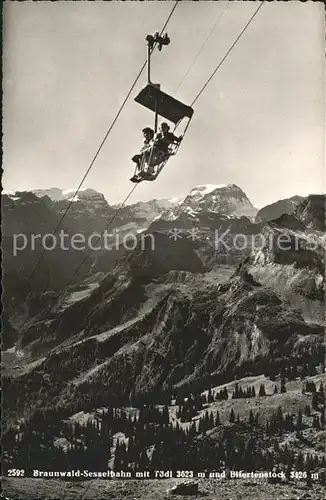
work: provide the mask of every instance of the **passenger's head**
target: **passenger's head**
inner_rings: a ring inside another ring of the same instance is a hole
[[[154,132],[151,128],[147,127],[142,130],[142,131],[145,138],[145,139],[150,140],[154,137]]]
[[[166,122],[162,122],[160,126],[160,128],[163,133],[167,133],[169,131],[170,127]]]

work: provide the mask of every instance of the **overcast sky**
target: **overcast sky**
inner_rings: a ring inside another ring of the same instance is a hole
[[[243,189],[257,208],[287,196],[324,191],[325,121],[324,10],[322,3],[293,1],[265,3],[254,20],[196,103],[193,120],[178,155],[170,161],[155,183],[141,183],[129,201],[181,196],[198,184],[235,183]],[[19,190],[50,187],[73,188],[78,185],[146,57],[145,35],[161,29],[173,5],[171,2],[24,2],[4,3],[4,180],[4,190]],[[162,89],[189,104],[236,38],[257,7],[259,2],[181,1],[177,7],[167,29],[172,43],[161,52],[156,52],[152,66],[152,81],[161,83]],[[128,180],[134,170],[130,158],[142,144],[141,128],[153,125],[153,114],[132,100],[146,82],[145,70],[84,184],[104,193],[109,203],[122,201],[133,185]],[[211,29],[222,13],[221,18],[205,48],[177,92],[177,88]]]

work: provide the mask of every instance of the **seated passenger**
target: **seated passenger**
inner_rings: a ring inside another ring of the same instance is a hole
[[[178,144],[182,141],[182,136],[180,137],[175,136],[172,132],[169,131],[170,129],[169,125],[165,122],[163,122],[160,126],[159,132],[156,135],[154,141],[155,139],[155,145],[157,149],[168,155],[169,153],[169,145],[172,144]]]
[[[154,137],[154,132],[151,128],[147,127],[142,130],[144,138],[144,144],[140,151],[140,153],[135,155],[132,157],[132,161],[136,163],[139,171],[142,169],[142,160],[144,156],[144,162],[146,162],[149,160],[150,152],[150,147],[149,149],[150,144]]]

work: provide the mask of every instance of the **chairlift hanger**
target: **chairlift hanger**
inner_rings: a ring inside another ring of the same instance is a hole
[[[159,116],[173,123],[175,132],[179,124],[184,118],[188,118],[188,122],[185,128],[183,136],[184,136],[194,112],[193,108],[185,104],[166,93],[161,90],[161,84],[154,84],[151,80],[151,55],[156,45],[160,52],[164,46],[169,45],[170,39],[166,33],[160,35],[157,31],[154,35],[146,35],[147,47],[147,84],[134,99],[138,103],[155,113],[154,118],[154,133],[157,132]],[[149,175],[143,175],[139,178],[136,174],[137,166],[134,177],[130,180],[134,182],[139,182],[143,180],[155,180],[165,165],[170,155],[175,155],[180,145],[175,145],[169,149],[169,156],[163,161],[156,165],[156,172]],[[149,163],[151,161],[155,147],[156,146],[152,146]],[[144,171],[145,164],[145,160],[142,166]]]

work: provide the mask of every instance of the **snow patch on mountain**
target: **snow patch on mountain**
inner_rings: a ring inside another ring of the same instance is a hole
[[[154,222],[161,219],[162,218],[162,214],[160,214],[154,218],[152,222]]]
[[[209,193],[217,189],[219,189],[227,187],[227,185],[225,184],[218,185],[210,184],[206,184],[198,186],[191,190],[189,196],[204,196]]]
[[[253,217],[257,214],[257,210],[243,191],[239,187],[234,184],[224,184],[220,185],[206,184],[195,187],[184,200],[184,204],[186,205],[188,210],[191,209],[197,211],[204,212],[202,211],[223,213],[228,215]]]
[[[63,190],[59,188],[53,187],[52,188],[44,189],[35,189],[30,191],[38,197],[39,198],[43,198],[41,197],[47,196],[53,201],[60,201],[64,199]]]
[[[184,198],[185,197],[174,197],[166,199],[167,202],[174,204],[179,205],[183,202]],[[164,201],[166,200],[161,200]]]
[[[104,198],[104,195],[91,188],[82,188],[78,190],[78,195],[79,199],[98,199],[99,197]],[[61,192],[65,200],[66,199],[72,199],[75,193],[76,193],[76,189],[66,189]],[[77,194],[76,196],[75,200],[77,198]]]
[[[185,213],[191,217],[196,217],[198,214],[198,212],[192,209],[192,208],[188,206],[184,209],[184,213]]]
[[[77,190],[77,188],[69,189],[63,189],[54,187],[47,189],[37,189],[30,191],[40,198],[47,196],[53,201],[61,201],[66,200],[70,201],[73,199],[73,201],[94,200],[105,200],[104,195],[93,189],[89,188],[82,188],[78,189],[78,193],[76,194],[75,198],[73,198]]]
[[[62,191],[62,195],[65,196],[75,193],[77,189],[76,188],[74,189],[63,189]],[[91,191],[95,192],[94,190],[87,188],[81,188],[77,191],[80,192]]]

